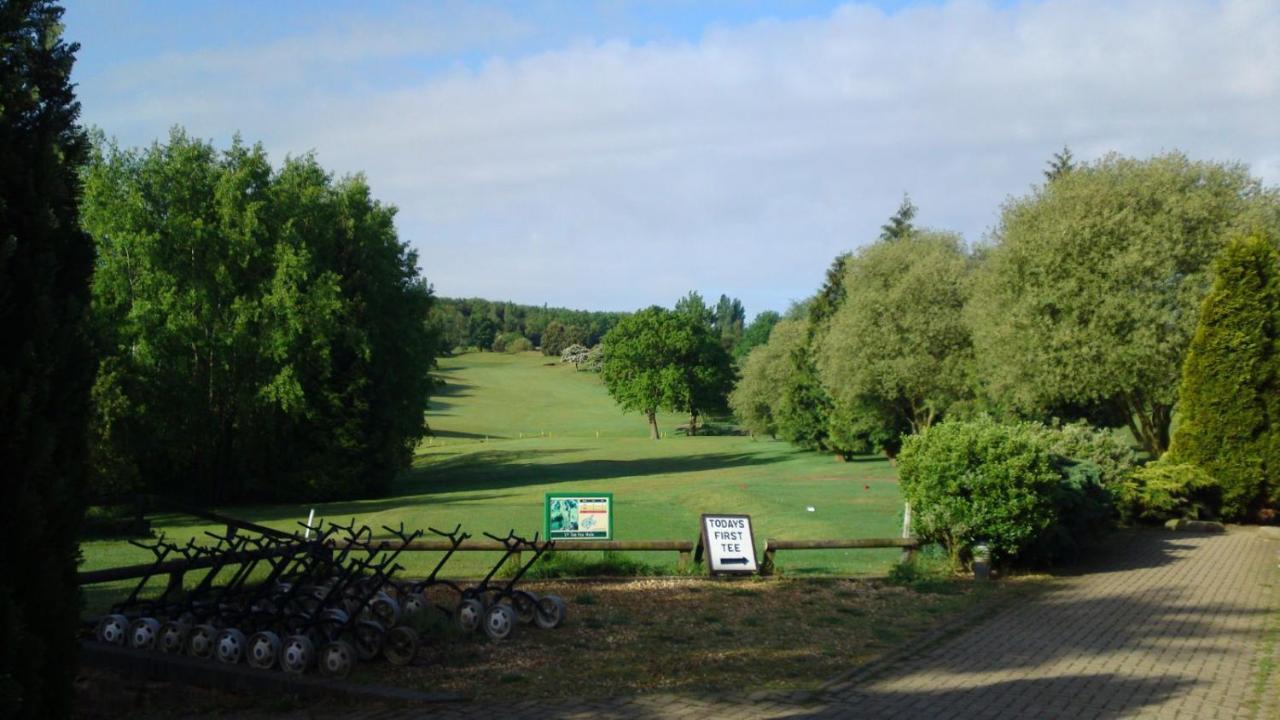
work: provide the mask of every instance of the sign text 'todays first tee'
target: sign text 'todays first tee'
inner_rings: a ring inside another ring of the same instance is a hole
[[[711,573],[741,573],[748,574],[757,572],[757,566],[750,517],[745,515],[711,515],[705,514],[701,517],[703,546],[707,554],[708,568]]]

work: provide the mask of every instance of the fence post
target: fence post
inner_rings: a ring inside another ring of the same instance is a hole
[[[769,576],[773,575],[775,568],[775,558],[776,548],[772,547],[767,538],[764,545],[762,562],[759,570],[760,576]]]
[[[911,537],[911,507],[910,502],[904,502],[904,517],[902,531],[902,537],[905,539]],[[908,563],[913,560],[915,552],[915,548],[904,548],[900,557],[900,562],[904,563]]]
[[[181,570],[175,570],[169,574],[169,579],[165,590],[161,597],[163,599],[174,599],[180,596],[184,585],[183,580],[185,571]]]
[[[677,572],[684,572],[688,571],[691,565],[691,551],[687,550],[679,550],[679,557],[677,567]]]

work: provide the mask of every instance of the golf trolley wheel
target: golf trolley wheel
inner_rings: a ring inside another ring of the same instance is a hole
[[[276,662],[281,650],[282,642],[276,633],[269,631],[260,631],[248,638],[246,660],[249,666],[261,670],[270,670]]]
[[[316,653],[314,645],[310,638],[302,634],[290,636],[284,640],[279,652],[279,662],[281,667],[286,673],[295,674],[304,674],[314,662]]]
[[[190,655],[203,659],[210,659],[214,653],[215,642],[218,632],[214,626],[206,624],[195,626],[189,637],[187,648]]]
[[[191,629],[189,624],[180,620],[166,622],[160,629],[158,644],[159,649],[166,654],[180,654],[185,650]]]
[[[161,627],[161,623],[153,618],[146,617],[135,619],[129,626],[128,644],[132,649],[147,650],[152,650],[156,648]]]
[[[469,598],[461,601],[457,610],[457,622],[462,629],[468,632],[474,632],[479,629],[483,621],[485,614],[485,608],[482,602],[473,598]]]
[[[315,627],[315,630],[322,636],[327,639],[331,639],[335,637],[341,628],[347,625],[350,619],[350,615],[343,609],[339,608],[330,608],[322,611],[320,620]]]
[[[349,674],[355,662],[356,653],[353,647],[344,640],[337,640],[326,644],[319,651],[319,668],[322,675],[335,678],[344,678]]]
[[[512,607],[516,613],[518,622],[523,625],[531,624],[535,619],[537,610],[538,596],[528,591],[514,591],[509,599]]]
[[[244,633],[235,628],[227,628],[218,633],[215,640],[215,654],[218,661],[228,664],[238,664],[243,657],[247,645],[247,639]]]
[[[485,613],[483,627],[486,635],[495,642],[503,641],[512,635],[518,622],[516,612],[511,606],[504,604],[495,604]]]
[[[424,608],[425,604],[422,598],[419,594],[407,594],[401,607],[402,615],[407,616],[415,615],[421,612]]]
[[[386,633],[385,628],[375,620],[358,620],[355,625],[350,637],[350,643],[353,647],[359,659],[366,661],[375,659],[382,651]]]
[[[419,635],[413,628],[406,626],[398,626],[388,631],[383,644],[383,655],[392,665],[403,666],[410,664],[416,656],[419,644]]]
[[[380,591],[374,597],[369,606],[372,616],[385,627],[392,627],[397,623],[401,615],[401,605],[397,600],[387,593]]]
[[[566,615],[566,605],[558,595],[547,595],[538,599],[534,621],[539,628],[546,629],[555,629],[563,623]]]
[[[129,632],[129,622],[126,616],[119,614],[110,614],[101,618],[95,631],[95,635],[100,642],[115,645],[124,645]]]

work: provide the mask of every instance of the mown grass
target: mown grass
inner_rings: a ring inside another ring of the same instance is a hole
[[[509,528],[528,536],[541,529],[543,494],[552,491],[613,492],[617,540],[696,539],[701,512],[751,514],[758,548],[768,536],[788,539],[896,536],[901,524],[901,499],[893,468],[879,457],[839,463],[834,457],[797,450],[782,442],[732,435],[687,437],[674,431],[685,418],[671,414],[660,415],[663,440],[649,441],[643,416],[618,410],[595,374],[577,372],[534,353],[515,355],[479,353],[441,360],[440,373],[446,384],[429,409],[428,420],[435,436],[420,445],[411,470],[403,474],[387,498],[314,505],[318,516],[344,521],[353,517],[365,524],[448,528],[460,523],[476,537],[483,531],[504,535]],[[776,565],[786,575],[885,574],[899,556],[894,550],[780,551]],[[83,570],[145,562],[149,555],[119,539],[85,541]],[[226,513],[281,529],[296,530],[312,506],[297,504],[219,508]],[[221,529],[216,525],[178,514],[151,515],[152,527],[178,539]],[[446,576],[482,575],[498,558],[495,553],[459,553],[449,562]],[[628,553],[630,561],[674,573],[678,556],[672,553]],[[438,559],[430,553],[418,553],[400,558],[408,573],[425,574]],[[116,586],[92,589],[91,605],[120,590]]]

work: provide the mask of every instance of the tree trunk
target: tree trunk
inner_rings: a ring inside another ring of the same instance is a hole
[[[698,413],[695,411],[691,411],[688,429],[688,436],[696,436],[698,429]]]
[[[1168,449],[1170,437],[1171,415],[1171,407],[1160,404],[1154,404],[1149,408],[1133,396],[1126,394],[1122,399],[1129,428],[1146,452],[1154,459],[1158,459]]]
[[[650,438],[657,441],[660,437],[656,420],[656,411],[647,411],[647,415],[650,428]]]

